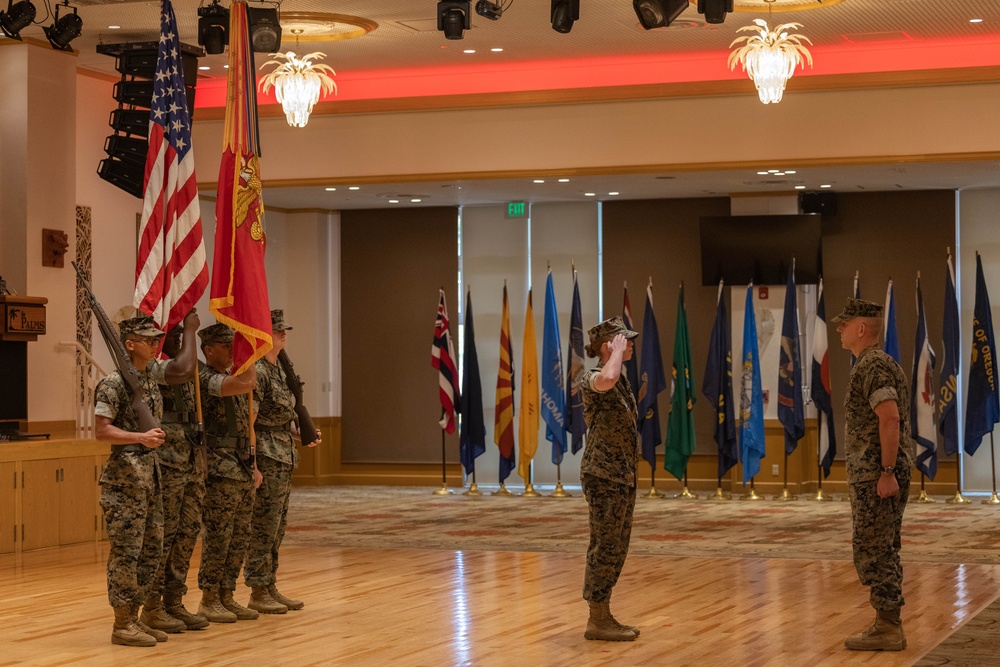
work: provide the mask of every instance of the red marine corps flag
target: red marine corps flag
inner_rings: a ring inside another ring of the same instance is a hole
[[[181,63],[181,53],[175,16],[170,0],[163,0],[149,133],[149,144],[145,168],[145,185],[136,268],[136,284],[132,305],[151,316],[160,330],[169,331],[183,319],[205,292],[209,279],[191,141],[191,125]]]
[[[239,375],[272,348],[271,322],[264,262],[265,243],[264,218],[259,162],[259,139],[253,58],[247,24],[245,2],[233,2],[230,7],[230,36],[227,108],[216,207],[216,228],[210,310],[220,322],[233,327],[236,333],[233,345],[233,375]]]

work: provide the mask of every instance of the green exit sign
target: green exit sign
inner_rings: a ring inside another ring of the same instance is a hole
[[[523,202],[508,202],[507,207],[505,218],[522,218],[527,217],[527,208],[526,203],[522,201]]]

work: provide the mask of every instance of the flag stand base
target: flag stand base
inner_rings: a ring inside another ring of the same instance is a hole
[[[982,501],[982,504],[987,505],[1000,505],[1000,496],[998,496],[997,492],[994,490],[989,498]]]
[[[565,498],[572,497],[572,494],[566,491],[562,486],[561,482],[557,482],[557,484],[553,492],[550,497],[557,498]]]
[[[453,491],[449,490],[446,484],[442,484],[442,488],[436,489],[433,493],[433,495],[449,495],[453,494]]]
[[[774,496],[774,500],[783,501],[794,501],[798,499],[798,496],[790,493],[787,487],[785,487],[780,494]]]
[[[478,488],[477,484],[473,481],[470,485],[469,489],[463,492],[462,495],[471,496],[483,496],[482,492]]]
[[[957,491],[953,497],[948,498],[945,502],[948,504],[971,504],[972,501],[970,499],[966,499],[961,493]]]
[[[665,498],[666,495],[658,491],[655,486],[650,488],[649,492],[641,495],[641,497],[648,498]]]
[[[500,488],[492,493],[491,495],[496,496],[513,496],[514,494],[506,488],[502,482]]]
[[[817,490],[816,494],[807,498],[808,500],[819,501],[829,501],[833,500],[832,496],[828,496],[824,495],[822,488]]]
[[[921,490],[918,496],[914,500],[914,502],[921,503],[936,503],[937,501],[926,494],[926,490]]]
[[[741,500],[748,500],[752,501],[765,500],[764,496],[757,494],[756,490],[752,486],[749,491],[738,498]]]
[[[541,494],[536,491],[530,482],[526,484],[525,491],[518,495],[524,497],[541,497]]]
[[[673,496],[674,498],[687,499],[696,499],[699,497],[695,494],[692,494],[686,486],[684,486],[682,491],[678,493]]]
[[[732,500],[732,494],[724,493],[721,487],[717,487],[717,488],[714,494],[706,496],[706,500],[713,501],[725,501]]]

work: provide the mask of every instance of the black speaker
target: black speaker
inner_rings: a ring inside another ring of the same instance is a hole
[[[835,215],[837,212],[837,205],[836,194],[832,192],[801,192],[799,195],[799,207],[802,213],[809,214]]]

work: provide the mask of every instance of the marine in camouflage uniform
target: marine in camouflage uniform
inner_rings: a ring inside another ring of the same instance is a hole
[[[258,466],[264,479],[255,496],[250,544],[244,568],[244,582],[253,589],[248,607],[263,613],[285,613],[290,609],[301,609],[305,603],[281,596],[276,587],[276,574],[279,562],[279,550],[285,533],[293,470],[298,460],[291,429],[292,421],[295,417],[295,398],[288,386],[286,374],[276,358],[285,345],[285,332],[293,328],[286,325],[282,309],[271,310],[273,347],[269,353],[257,361],[257,384],[255,396],[259,406],[254,426],[256,434]]]
[[[151,646],[166,639],[165,633],[151,632],[138,624],[138,608],[154,581],[162,547],[163,519],[157,460],[152,451],[163,443],[164,434],[160,427],[142,431],[125,380],[117,369],[99,383],[95,395],[95,433],[98,440],[112,443],[111,454],[100,476],[101,493],[100,504],[103,509],[109,544],[107,569],[108,599],[115,612],[115,623],[111,643],[132,646]],[[147,316],[124,320],[119,326],[123,343],[137,372],[143,399],[157,422],[162,416],[163,406],[159,390],[153,377],[144,369],[155,354],[158,337],[162,335]]]
[[[249,385],[242,393],[232,393],[226,389],[237,379],[220,369],[231,366],[233,329],[221,324],[215,324],[199,332],[207,364],[200,369],[201,392],[208,450],[206,489],[202,513],[204,530],[198,584],[204,595],[198,612],[212,622],[231,622],[257,619],[258,613],[236,603],[233,595],[249,542],[251,513],[254,496],[254,466],[250,451],[248,394],[253,385]],[[252,368],[239,378],[257,378]]]
[[[903,371],[895,361],[877,346],[881,327],[882,305],[850,298],[844,311],[836,317],[843,345],[858,357],[851,371],[845,403],[846,427],[846,470],[852,514],[854,563],[862,584],[870,587],[870,603],[876,611],[876,621],[869,629],[844,641],[848,648],[862,650],[901,650],[906,644],[899,615],[904,599],[902,592],[902,568],[899,554],[902,519],[908,496],[914,448],[910,435],[909,392]]]
[[[589,433],[581,463],[582,488],[589,507],[590,541],[587,553],[583,597],[590,604],[590,617],[584,638],[618,641],[634,640],[640,634],[636,627],[620,625],[611,614],[609,605],[612,590],[619,577],[628,552],[636,494],[637,438],[637,416],[635,399],[626,376],[621,371],[621,362],[631,357],[634,337],[639,334],[627,329],[619,316],[605,321],[589,330],[588,357],[601,357],[597,368],[584,374],[582,381],[584,417]]]
[[[185,610],[181,600],[188,590],[186,583],[191,558],[201,527],[201,516],[205,490],[206,453],[200,442],[195,395],[194,370],[197,364],[195,335],[200,322],[194,309],[185,320],[167,335],[162,351],[173,360],[152,362],[150,369],[160,388],[164,404],[162,427],[167,436],[164,444],[154,452],[160,466],[164,517],[163,551],[155,583],[147,596],[142,617],[145,624],[169,633],[190,629],[202,629],[208,626],[208,619]],[[170,372],[174,360],[184,363],[181,373]]]

